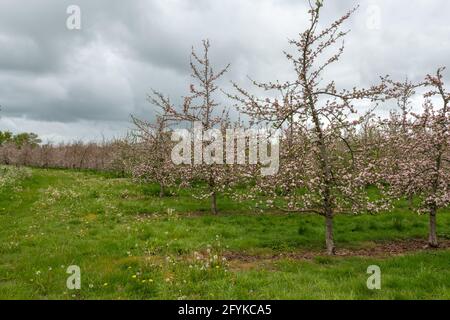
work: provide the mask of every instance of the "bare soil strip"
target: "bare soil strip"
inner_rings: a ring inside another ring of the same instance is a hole
[[[354,248],[356,249],[342,248],[338,249],[336,253],[336,257],[372,257],[383,258],[395,256],[400,256],[406,254],[427,251],[434,251],[450,249],[450,240],[444,240],[440,241],[440,247],[436,249],[428,248],[426,240],[418,239],[414,239],[410,240],[403,240],[387,242],[374,242],[373,245],[363,248]],[[311,260],[317,257],[322,257],[326,256],[324,252],[320,251],[305,251],[301,252],[292,252],[269,255],[253,255],[240,252],[227,252],[225,256],[229,262],[239,262],[248,263],[262,261],[274,261],[283,259],[302,260]]]

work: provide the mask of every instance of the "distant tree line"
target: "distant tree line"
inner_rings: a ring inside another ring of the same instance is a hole
[[[125,150],[124,145],[125,141],[118,140],[99,143],[95,142],[86,143],[79,141],[68,143],[61,143],[57,144],[47,143],[43,143],[35,133],[25,133],[13,134],[7,131],[0,131],[0,163],[7,165],[13,165],[49,168],[86,169],[105,171],[116,171],[121,173],[125,173],[125,168],[123,162],[125,157],[121,155],[121,150]]]
[[[33,146],[38,146],[42,141],[39,139],[37,134],[33,133],[25,133],[13,134],[12,132],[8,131],[0,131],[0,146],[3,146],[5,144],[13,144],[20,148],[26,145]]]

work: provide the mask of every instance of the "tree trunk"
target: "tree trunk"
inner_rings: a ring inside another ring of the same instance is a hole
[[[214,191],[211,195],[211,210],[212,214],[216,215],[218,214],[217,207],[216,194]]]
[[[331,210],[327,210],[326,217],[325,215],[326,223],[326,244],[327,254],[330,255],[335,255],[336,251],[334,243],[333,228],[333,215]]]
[[[436,230],[436,221],[437,211],[435,207],[434,207],[430,209],[429,218],[429,235],[428,246],[431,248],[438,248],[439,246]]]
[[[160,190],[159,197],[162,198],[163,198],[165,194],[164,186],[161,182],[160,184]]]
[[[306,74],[307,74],[306,57],[308,48],[306,47],[303,51],[303,71],[302,75],[309,108],[311,112],[313,122],[317,136],[316,144],[319,150],[319,156],[318,161],[322,172],[322,181],[324,185],[323,196],[323,209],[325,214],[326,224],[326,239],[327,255],[335,255],[335,249],[333,235],[333,208],[331,186],[333,182],[332,171],[329,159],[329,154],[318,111],[316,110],[314,97],[312,93],[314,91],[310,88],[310,84]],[[311,29],[306,41],[308,44],[310,35],[312,31]]]
[[[409,210],[413,210],[414,206],[414,198],[412,194],[411,193],[408,197],[408,206]]]

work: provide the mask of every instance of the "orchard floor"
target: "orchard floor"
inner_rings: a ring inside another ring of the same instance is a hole
[[[214,217],[208,213],[208,202],[193,199],[189,190],[182,190],[175,195],[160,200],[157,187],[136,185],[129,180],[96,173],[61,170],[31,169],[32,175],[15,185],[3,186],[0,190],[0,299],[450,299],[450,210],[440,212],[438,218],[438,232],[443,247],[438,250],[425,250],[428,219],[408,211],[406,204],[401,203],[393,212],[372,216],[338,216],[335,220],[335,235],[338,254],[335,258],[323,255],[323,219],[319,216],[256,212],[252,203],[236,203],[229,199],[222,198],[217,201],[222,214]],[[72,265],[79,266],[81,271],[81,290],[71,291],[66,288],[67,268]],[[366,283],[368,277],[367,270],[372,264],[381,268],[381,290],[368,290]]]

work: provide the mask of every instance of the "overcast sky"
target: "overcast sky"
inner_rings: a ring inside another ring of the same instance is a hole
[[[0,130],[36,132],[46,141],[95,140],[121,136],[130,128],[129,115],[133,114],[150,119],[154,116],[154,108],[146,100],[146,94],[153,88],[163,91],[175,100],[186,94],[189,83],[189,57],[191,45],[200,47],[202,39],[208,38],[212,41],[211,56],[216,69],[231,62],[231,70],[222,81],[227,87],[230,79],[247,86],[247,75],[259,80],[290,79],[293,75],[281,52],[288,48],[287,39],[295,37],[308,23],[306,0],[73,0],[0,0]],[[353,31],[346,37],[346,49],[343,59],[328,72],[340,86],[364,86],[376,83],[380,75],[390,74],[393,78],[419,80],[440,66],[450,66],[450,0],[359,0],[325,0],[322,24],[328,24],[359,3],[361,7],[346,26]],[[69,30],[66,26],[68,5],[78,5],[81,10],[81,30]]]

